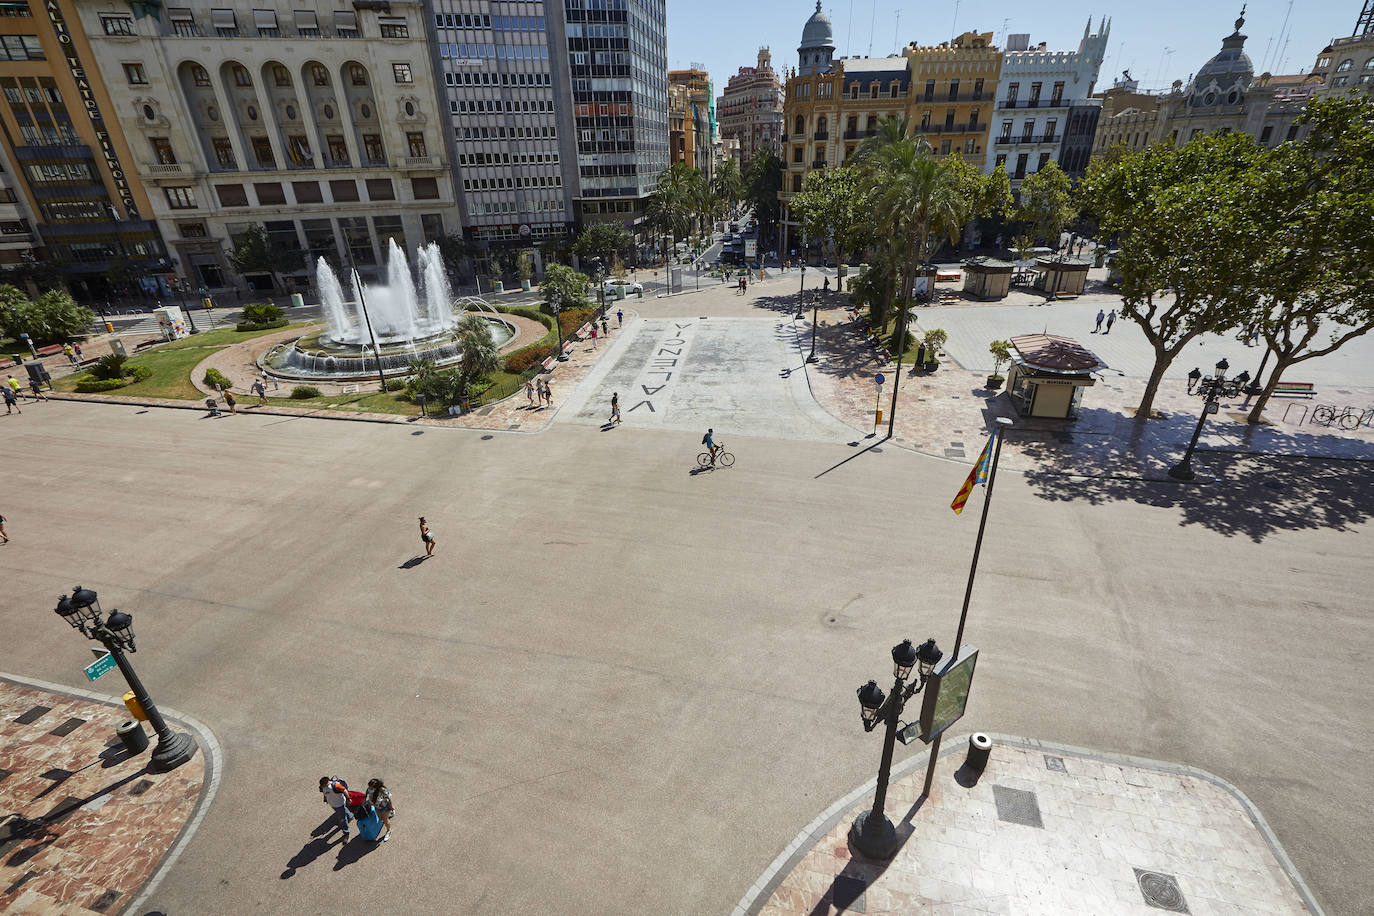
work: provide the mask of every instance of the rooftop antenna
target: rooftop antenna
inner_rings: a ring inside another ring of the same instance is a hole
[[[1009,18],[1004,18],[1002,33],[1002,43],[1004,47],[1006,43],[1006,38],[1009,31]]]
[[[897,46],[899,49],[902,45],[900,35],[900,20],[902,12],[902,8],[897,8],[896,13],[894,31],[894,37],[897,42]]]
[[[960,4],[960,0],[956,0],[951,28],[951,44],[953,43],[957,29],[957,20]]]
[[[848,57],[852,52],[852,27],[853,5],[853,0],[850,0],[849,11],[846,29],[846,49],[845,53]]]
[[[1162,51],[1157,69],[1158,74],[1163,74],[1165,65],[1166,58],[1170,59],[1175,49],[1166,46]],[[1164,81],[1166,88],[1169,82],[1165,76]]]
[[[1275,57],[1270,63],[1274,70],[1281,70],[1282,66],[1279,61],[1288,42],[1291,38],[1291,30],[1289,30],[1289,24],[1294,0],[1290,0],[1287,11],[1280,30],[1279,37],[1283,39],[1281,47],[1276,39],[1275,46]],[[1289,31],[1289,34],[1285,36],[1285,31]]]
[[[871,56],[872,52],[873,37],[876,20],[876,0],[873,0],[870,28],[870,35],[867,52],[866,56]]]

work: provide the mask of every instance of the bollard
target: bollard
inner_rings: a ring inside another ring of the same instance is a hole
[[[131,757],[137,755],[148,749],[149,739],[141,723],[135,720],[128,720],[116,728],[117,736]]]
[[[984,770],[988,762],[992,745],[990,737],[983,733],[975,733],[969,737],[969,748],[965,763],[971,769],[980,773]]]

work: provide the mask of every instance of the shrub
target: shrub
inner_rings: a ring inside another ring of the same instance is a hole
[[[151,367],[142,365],[130,365],[126,370],[128,379],[132,382],[139,382],[147,380],[153,376],[154,371]]]
[[[252,303],[244,306],[242,316],[245,323],[265,324],[270,322],[274,322],[283,317],[282,309],[276,305],[263,303]]]
[[[399,391],[405,389],[407,385],[406,380],[399,378],[386,379],[385,386],[385,391]]]
[[[530,307],[508,307],[502,306],[497,308],[502,313],[510,314],[522,317],[542,323],[547,328],[552,329],[552,320],[550,315],[536,308]]]
[[[290,399],[298,400],[302,400],[320,397],[321,393],[319,389],[313,386],[305,385],[300,385],[292,388]]]
[[[126,369],[127,355],[115,353],[109,353],[96,360],[89,373],[96,380],[113,380],[122,379],[128,370]]]
[[[124,378],[104,379],[94,378],[87,374],[76,383],[75,390],[81,393],[88,393],[108,391],[127,386],[130,382]]]
[[[232,389],[232,384],[229,379],[217,370],[213,368],[208,368],[204,376],[203,381],[206,386],[212,388],[216,388],[226,391]]]
[[[542,361],[557,352],[557,343],[550,344],[534,344],[512,352],[505,357],[505,368],[508,373],[522,373],[534,367],[538,367]]]
[[[289,326],[289,319],[283,317],[269,321],[263,322],[254,322],[244,321],[236,324],[236,331],[241,332],[246,332],[266,330]]]

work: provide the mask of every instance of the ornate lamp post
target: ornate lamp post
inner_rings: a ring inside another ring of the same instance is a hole
[[[1204,406],[1184,456],[1168,473],[1173,478],[1184,481],[1192,481],[1195,475],[1190,462],[1208,414],[1217,412],[1216,402],[1222,397],[1236,397],[1243,393],[1250,378],[1248,371],[1243,371],[1232,379],[1226,379],[1225,374],[1229,367],[1228,361],[1224,357],[1215,365],[1216,375],[1204,377],[1199,369],[1195,368],[1188,374],[1187,393],[1204,397]]]
[[[872,731],[880,721],[886,724],[881,761],[872,809],[856,818],[849,835],[856,848],[869,858],[888,859],[895,853],[899,843],[895,828],[884,812],[885,798],[889,782],[891,763],[900,717],[908,700],[921,691],[934,667],[944,655],[932,638],[917,648],[907,639],[892,649],[895,681],[890,695],[885,696],[883,690],[872,679],[857,690],[865,732]],[[907,685],[906,680],[915,668],[918,677]]]
[[[96,592],[77,586],[70,597],[63,595],[54,611],[84,635],[103,644],[112,656],[157,735],[159,741],[151,757],[150,770],[167,771],[187,762],[195,755],[196,741],[188,735],[171,731],[126,657],[124,652],[134,653],[136,649],[131,615],[112,609],[107,619],[103,620]]]
[[[359,272],[350,257],[348,267],[352,277],[359,304],[376,362],[381,392],[386,393],[386,381],[381,360],[379,348],[367,308],[364,291],[364,285]]]

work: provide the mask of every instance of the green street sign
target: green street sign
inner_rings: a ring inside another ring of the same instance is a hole
[[[107,652],[90,665],[85,668],[85,673],[89,681],[94,681],[108,671],[116,667],[116,663],[114,658],[111,654]]]

